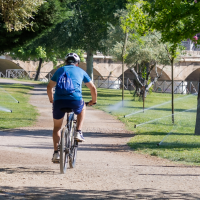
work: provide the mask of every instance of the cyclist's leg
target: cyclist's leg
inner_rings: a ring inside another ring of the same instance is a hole
[[[54,124],[53,133],[53,137],[54,151],[57,151],[58,150],[58,146],[60,139],[60,132],[62,125],[63,119],[64,117],[60,119],[53,119]]]
[[[60,132],[62,125],[63,120],[65,113],[60,110],[62,105],[64,101],[65,100],[56,100],[53,104],[53,120],[54,124],[53,131],[53,137],[54,151],[57,151],[58,149],[58,144],[60,140]]]
[[[77,115],[77,130],[82,130],[83,122],[84,122],[85,114],[86,107],[85,104],[80,114]]]

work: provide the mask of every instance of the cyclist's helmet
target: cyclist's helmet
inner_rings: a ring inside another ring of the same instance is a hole
[[[78,63],[79,65],[80,61],[80,57],[75,53],[70,53],[66,55],[65,60],[67,64]]]

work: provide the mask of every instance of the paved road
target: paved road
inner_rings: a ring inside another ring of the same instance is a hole
[[[36,107],[40,114],[36,124],[32,127],[20,128],[7,131],[0,131],[0,200],[5,199],[196,199],[200,199],[200,193],[199,189],[200,181],[200,167],[179,166],[163,159],[137,154],[129,149],[126,144],[133,135],[126,130],[123,124],[109,115],[101,111],[90,108],[87,109],[86,118],[83,131],[87,141],[79,146],[76,169],[69,169],[65,175],[59,174],[59,165],[51,163],[53,150],[52,143],[52,122],[51,105],[48,101],[45,86],[35,85],[34,89],[31,93],[30,103]],[[0,83],[4,81],[9,82],[4,79],[0,79]],[[8,81],[13,83],[16,81]]]

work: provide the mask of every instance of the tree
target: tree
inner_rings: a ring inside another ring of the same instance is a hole
[[[4,23],[5,21],[6,28],[10,31],[14,30],[17,31],[29,26],[34,22],[32,20],[31,24],[29,20],[31,18],[33,18],[33,13],[36,13],[38,9],[45,1],[43,0],[20,0],[16,1],[10,0],[0,0],[1,10],[0,8],[0,13],[2,16]]]
[[[143,7],[145,12],[150,16],[148,19],[148,24],[149,28],[154,29],[161,32],[161,40],[165,42],[169,42],[172,44],[168,50],[169,56],[171,62],[172,84],[172,123],[174,123],[174,80],[173,82],[174,60],[177,55],[177,49],[181,42],[189,38],[193,40],[193,36],[197,34],[200,30],[200,24],[199,20],[200,14],[199,10],[200,8],[200,4],[193,0],[186,1],[180,0],[158,0],[150,3],[146,1]]]
[[[104,42],[107,37],[108,31],[108,23],[116,24],[117,20],[114,15],[114,13],[117,9],[124,8],[126,0],[116,0],[112,1],[100,0],[78,0],[67,5],[73,10],[73,16],[63,22],[59,24],[49,33],[45,35],[41,39],[40,45],[45,46],[46,50],[49,49],[53,49],[56,51],[61,51],[66,52],[67,49],[81,49],[87,52],[87,72],[92,79],[93,77],[93,55],[96,51],[105,52],[105,46]]]
[[[130,68],[134,78],[134,84],[136,88],[134,96],[136,95],[141,96],[143,91],[141,89],[145,86],[146,90],[145,95],[148,90],[158,79],[162,75],[157,73],[157,65],[163,65],[163,67],[170,64],[170,62],[166,48],[170,45],[160,42],[160,37],[161,37],[159,33],[154,32],[144,36],[138,36],[129,34],[129,39],[127,43],[126,56],[125,61],[126,65]],[[124,42],[122,37],[120,40],[119,36],[113,36],[117,33],[123,35],[122,30],[121,32],[114,27],[113,26],[112,31],[110,27],[110,38],[112,38],[113,44],[109,39],[107,43],[110,47],[109,50],[109,54],[113,56],[117,60],[122,61],[121,54]],[[154,80],[150,81],[150,74],[153,69],[155,69],[157,76]],[[175,61],[178,62],[179,58]]]
[[[200,4],[195,1],[191,0],[187,1],[179,0],[157,0],[145,1],[129,0],[133,3],[140,2],[142,7],[139,9],[141,12],[139,16],[140,19],[145,22],[145,31],[155,30],[161,33],[161,41],[164,43],[170,43],[170,45],[166,48],[170,62],[171,66],[172,78],[172,123],[174,123],[174,86],[173,75],[174,61],[178,54],[177,50],[181,48],[180,46],[182,41],[186,40],[188,38],[193,38],[194,35],[199,32],[199,23],[198,19],[200,14],[199,10]]]
[[[126,53],[125,58],[125,62],[130,69],[131,67],[131,72],[133,72],[134,80],[134,84],[136,85],[136,89],[135,94],[142,95],[143,90],[141,90],[145,85],[146,90],[145,91],[145,95],[148,90],[157,80],[161,76],[157,72],[156,65],[161,65],[165,66],[170,64],[170,61],[168,51],[167,51],[170,44],[161,42],[161,34],[157,32],[150,32],[145,35],[141,36],[141,30],[146,30],[143,28],[138,28],[137,20],[139,24],[138,10],[139,8],[136,4],[131,6],[131,4],[127,6],[127,11],[125,12],[123,11],[116,13],[121,16],[120,18],[120,22],[118,26],[110,26],[109,31],[109,36],[107,41],[105,42],[108,47],[108,54],[112,55],[116,60],[122,61],[123,57],[122,56],[125,42],[124,37],[124,33],[129,32],[129,40],[128,38]],[[150,74],[154,67],[156,72],[157,76],[154,80],[150,81]],[[135,25],[133,27],[132,21]]]
[[[31,27],[17,31],[13,31],[9,32],[8,33],[7,28],[2,15],[0,15],[0,54],[11,51],[14,48],[19,47],[49,31],[58,23],[62,22],[62,21],[67,19],[69,15],[72,15],[72,13],[69,7],[68,8],[68,3],[72,1],[70,0],[46,0],[46,2],[39,7],[37,14],[32,15],[34,18],[29,19],[29,23],[31,24]]]

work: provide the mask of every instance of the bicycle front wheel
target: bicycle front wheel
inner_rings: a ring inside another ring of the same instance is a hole
[[[69,164],[70,168],[74,168],[76,163],[77,154],[78,144],[78,143],[75,139],[74,144],[72,147],[71,153],[69,159]]]
[[[72,142],[71,147],[71,149],[69,157],[69,164],[70,168],[75,168],[76,161],[77,155],[78,144],[77,140],[74,140],[74,136],[76,131],[76,123],[73,122],[72,124],[71,139],[71,144]]]
[[[69,143],[68,134],[67,135],[68,131],[66,127],[65,126],[62,130],[61,135],[60,150],[60,173],[63,174],[65,173],[67,168],[68,158],[69,154],[68,149],[69,144],[67,143]]]

